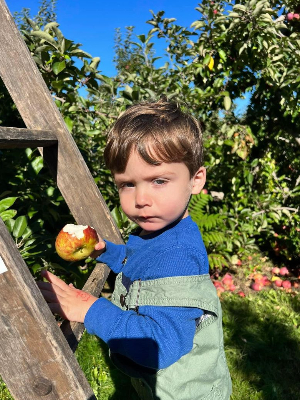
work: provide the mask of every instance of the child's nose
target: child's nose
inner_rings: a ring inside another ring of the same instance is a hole
[[[147,190],[144,188],[138,187],[140,188],[136,188],[135,199],[135,203],[137,208],[138,207],[150,206],[152,202],[151,199],[151,197]]]

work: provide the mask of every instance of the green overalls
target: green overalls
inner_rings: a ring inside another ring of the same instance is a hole
[[[196,328],[192,350],[167,368],[156,371],[148,369],[131,362],[126,358],[115,353],[110,354],[112,361],[121,371],[132,377],[132,382],[141,400],[229,400],[231,393],[231,381],[226,361],[223,344],[222,317],[221,305],[215,289],[208,274],[197,276],[170,277],[144,281],[134,281],[129,288],[128,294],[122,282],[122,274],[118,274],[114,292],[111,301],[122,309],[134,309],[138,311],[138,307],[144,305],[186,307],[198,307],[205,311]]]

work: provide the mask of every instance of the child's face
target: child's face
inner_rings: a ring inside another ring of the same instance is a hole
[[[130,219],[138,224],[143,229],[142,234],[147,234],[164,228],[182,216],[184,218],[189,215],[186,209],[191,194],[198,194],[204,186],[206,177],[205,168],[201,167],[194,177],[190,179],[190,174],[187,166],[183,163],[163,163],[157,166],[146,163],[139,155],[136,151],[132,151],[130,156],[124,173],[115,173],[114,177],[119,191],[121,205],[124,212]]]

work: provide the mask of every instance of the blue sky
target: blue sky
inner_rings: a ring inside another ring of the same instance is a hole
[[[113,52],[115,29],[119,27],[125,32],[125,26],[135,25],[135,33],[140,34],[147,33],[152,27],[145,22],[151,18],[150,9],[156,13],[162,10],[166,12],[165,17],[176,18],[179,25],[188,27],[197,19],[199,14],[195,9],[199,2],[192,0],[130,0],[126,1],[122,0],[107,1],[95,0],[58,0],[56,10],[57,16],[57,20],[65,37],[78,43],[82,43],[82,49],[95,57],[98,56],[102,59],[99,67],[103,74],[112,76],[115,72],[113,62],[114,50]],[[6,0],[6,3],[11,13],[15,11],[21,11],[22,8],[30,8],[32,17],[36,15],[40,4],[39,0]],[[159,53],[162,51],[162,47],[158,48]]]
[[[145,22],[151,18],[150,8],[156,13],[161,10],[165,10],[165,16],[169,18],[176,18],[179,25],[187,27],[190,27],[191,23],[199,18],[199,13],[195,9],[201,1],[194,0],[116,0],[112,1],[90,0],[57,0],[56,12],[57,14],[57,21],[60,25],[60,28],[66,38],[82,44],[82,49],[90,54],[94,57],[100,57],[101,61],[99,67],[103,75],[115,76],[115,70],[113,62],[114,52],[114,43],[115,29],[120,28],[125,33],[125,26],[135,26],[135,34],[146,34],[152,27]],[[12,15],[15,11],[20,11],[24,8],[29,8],[31,16],[36,16],[40,5],[40,0],[6,0],[6,3]],[[237,100],[237,113],[242,112],[249,99],[249,94],[247,94],[247,100]],[[158,56],[163,56],[163,41],[158,41],[155,47]]]

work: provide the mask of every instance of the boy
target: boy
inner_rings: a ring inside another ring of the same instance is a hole
[[[220,303],[213,285],[210,280],[207,255],[199,230],[188,214],[187,208],[191,195],[200,193],[205,183],[206,173],[202,163],[202,135],[198,122],[191,116],[183,113],[176,104],[161,100],[155,103],[145,103],[132,106],[121,115],[110,132],[104,155],[107,166],[112,171],[119,193],[122,208],[127,217],[139,225],[138,231],[130,235],[126,245],[118,245],[99,239],[94,255],[100,261],[105,263],[118,275],[111,302],[104,298],[98,299],[68,285],[45,270],[44,277],[51,283],[38,283],[52,311],[72,321],[84,322],[87,331],[98,336],[108,344],[112,360],[116,366],[131,377],[133,385],[141,399],[172,400],[229,399],[231,392],[231,383],[223,347],[222,318]]]

